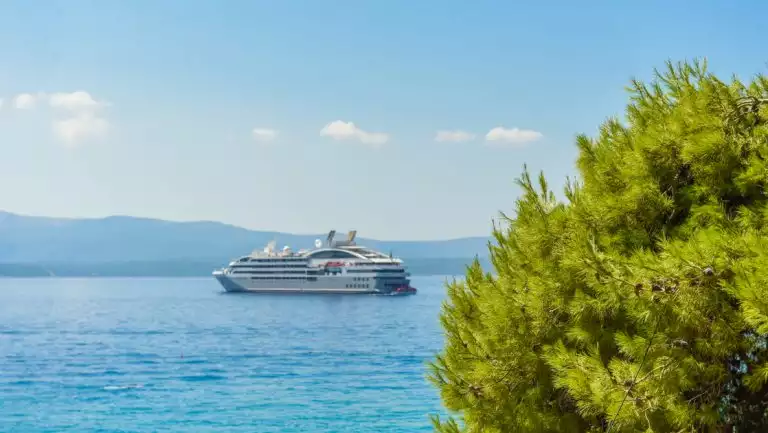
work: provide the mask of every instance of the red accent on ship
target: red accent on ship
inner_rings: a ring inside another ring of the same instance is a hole
[[[397,288],[392,292],[395,294],[415,294],[417,291],[417,289],[413,287],[409,286],[402,286]]]

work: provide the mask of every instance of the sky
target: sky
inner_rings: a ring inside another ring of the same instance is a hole
[[[725,79],[736,73],[741,79],[768,72],[763,18],[768,12],[765,2],[662,1],[626,2],[399,0],[373,1],[144,0],[118,1],[51,0],[36,2],[6,0],[0,6],[0,209],[14,213],[63,217],[139,216],[183,221],[212,220],[254,229],[304,233],[357,229],[361,236],[383,239],[436,239],[489,235],[492,219],[512,210],[519,191],[515,184],[525,163],[534,174],[542,170],[558,193],[568,176],[577,177],[575,135],[593,135],[608,116],[623,116],[630,78],[649,79],[666,62],[706,57],[711,70]]]

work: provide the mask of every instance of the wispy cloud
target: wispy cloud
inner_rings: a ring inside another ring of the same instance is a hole
[[[110,124],[106,119],[99,115],[98,111],[109,105],[106,101],[97,101],[89,92],[80,90],[72,92],[56,92],[48,94],[40,92],[36,94],[28,93],[22,93],[14,96],[14,107],[21,110],[31,110],[37,108],[39,102],[47,102],[49,106],[55,110],[53,114],[52,129],[56,138],[71,147],[88,139],[105,137],[110,128]]]
[[[29,93],[23,93],[18,95],[14,99],[14,104],[15,108],[19,109],[26,110],[32,109],[36,107],[38,99],[45,96],[41,94],[37,95]]]
[[[354,123],[337,120],[326,124],[320,132],[320,136],[327,136],[337,140],[354,140],[376,147],[383,145],[389,140],[389,135],[381,132],[368,132],[356,126]]]
[[[487,142],[502,144],[507,144],[515,146],[519,146],[539,140],[543,137],[543,133],[533,130],[520,129],[516,127],[509,129],[500,126],[492,129],[486,134],[485,138]]]
[[[436,132],[435,141],[440,142],[460,142],[473,140],[476,136],[473,134],[465,131],[459,130],[445,130]]]
[[[90,138],[102,138],[108,133],[110,125],[105,119],[96,116],[92,113],[88,112],[84,112],[62,120],[54,120],[53,125],[53,129],[56,136],[67,145],[71,146]]]
[[[252,131],[252,136],[254,140],[264,142],[268,142],[273,140],[278,136],[278,131],[272,129],[264,128],[254,128]]]
[[[48,100],[51,107],[72,111],[88,111],[100,108],[107,104],[104,102],[96,101],[88,92],[82,91],[76,91],[69,93],[54,93],[49,96]]]

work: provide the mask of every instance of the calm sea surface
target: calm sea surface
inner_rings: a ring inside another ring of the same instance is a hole
[[[426,363],[442,346],[442,335],[438,320],[446,277],[415,277],[413,283],[421,291],[412,297],[257,295],[223,294],[214,279],[0,279],[0,432],[58,432],[65,431],[138,432],[165,431],[180,432],[431,432],[428,415],[441,412],[438,393],[426,379]]]

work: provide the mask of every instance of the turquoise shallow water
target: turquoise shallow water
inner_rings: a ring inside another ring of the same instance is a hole
[[[0,432],[153,432],[421,432],[431,431],[428,414],[441,412],[438,392],[427,381],[425,363],[441,348],[442,338],[437,315],[444,296],[443,277],[415,277],[414,284],[421,292],[413,297],[257,295],[222,294],[213,279],[0,279]]]

